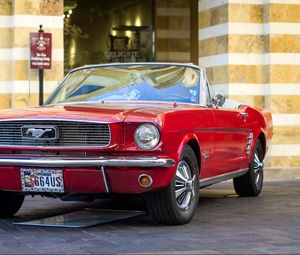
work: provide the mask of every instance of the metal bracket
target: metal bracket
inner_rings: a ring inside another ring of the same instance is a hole
[[[101,170],[104,183],[106,191],[106,193],[109,193],[110,191],[107,181],[106,175],[104,167],[105,166],[101,166]]]
[[[240,112],[239,114],[240,118],[241,116],[244,120],[245,123],[248,116],[248,113],[246,112]]]

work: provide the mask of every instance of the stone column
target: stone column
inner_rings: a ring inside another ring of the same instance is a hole
[[[264,97],[262,93],[263,89],[261,85],[264,83],[264,45],[263,24],[263,6],[258,4],[248,4],[244,1],[233,1],[233,3],[227,0],[219,1],[199,0],[199,64],[207,68],[207,73],[214,91],[221,91],[230,98],[236,100],[256,106],[264,106]]]
[[[167,62],[190,62],[190,0],[156,0],[155,3],[154,17],[155,31],[155,57],[156,61]]]
[[[11,22],[9,18],[12,14],[12,0],[0,0],[0,35],[1,33],[0,42],[0,94],[1,92],[0,108],[7,108],[11,107],[12,103],[10,90],[11,86],[10,82],[12,79],[12,62],[10,58],[10,50],[13,44],[12,41],[12,35]]]
[[[264,0],[264,6],[265,28],[265,61],[268,68],[266,72],[267,78],[266,103],[273,115],[274,129],[274,134],[271,151],[271,166],[280,168],[278,171],[285,177],[286,168],[290,169],[289,179],[300,175],[300,1],[272,0]]]
[[[215,90],[222,91],[231,99],[237,100],[250,105],[270,109],[273,115],[274,133],[271,149],[267,158],[267,166],[279,168],[289,168],[289,170],[283,173],[283,177],[289,174],[300,176],[300,172],[294,169],[300,169],[300,47],[300,0],[199,0],[199,64],[206,67],[208,76]]]
[[[0,87],[0,91],[3,96],[0,105],[1,108],[34,106],[38,104],[38,70],[29,70],[29,36],[30,32],[37,32],[40,24],[42,24],[45,32],[52,33],[52,70],[45,70],[45,78],[44,87],[45,99],[63,77],[63,0],[1,0],[0,23],[0,28],[8,40],[4,39],[1,35],[0,44],[0,69],[5,70],[5,75],[1,76],[1,82],[5,85]]]

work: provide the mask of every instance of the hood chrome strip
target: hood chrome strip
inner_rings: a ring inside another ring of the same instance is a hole
[[[79,122],[90,123],[105,124],[109,124],[109,122],[100,121],[87,119],[85,118],[80,119],[78,118],[68,119],[52,117],[54,118],[38,118],[40,117],[35,118],[29,117],[31,118],[26,118],[24,115],[24,118],[12,118],[0,119],[0,122],[7,122],[24,121],[57,121],[74,122]]]

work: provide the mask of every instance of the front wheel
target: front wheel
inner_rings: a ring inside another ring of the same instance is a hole
[[[263,185],[263,179],[264,175],[263,170],[264,166],[263,161],[264,158],[262,146],[260,141],[258,140],[250,163],[249,170],[245,175],[238,177],[233,179],[234,186],[235,192],[240,196],[248,197],[246,196],[257,196],[261,193]]]
[[[199,172],[198,163],[194,152],[190,146],[186,146],[183,151],[176,169],[176,172],[170,184],[165,189],[154,192],[146,193],[146,202],[148,211],[153,218],[158,222],[163,224],[172,225],[186,224],[186,223],[190,222],[194,215],[198,204],[199,192]]]
[[[4,191],[0,191],[0,218],[5,218],[13,216],[21,207],[23,203],[24,199],[24,195],[19,193],[13,192]]]

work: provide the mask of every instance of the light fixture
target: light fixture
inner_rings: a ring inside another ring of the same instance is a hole
[[[134,135],[134,140],[136,145],[140,148],[144,150],[150,150],[157,146],[160,140],[160,133],[158,129],[155,124],[149,123],[143,123],[136,128]]]

